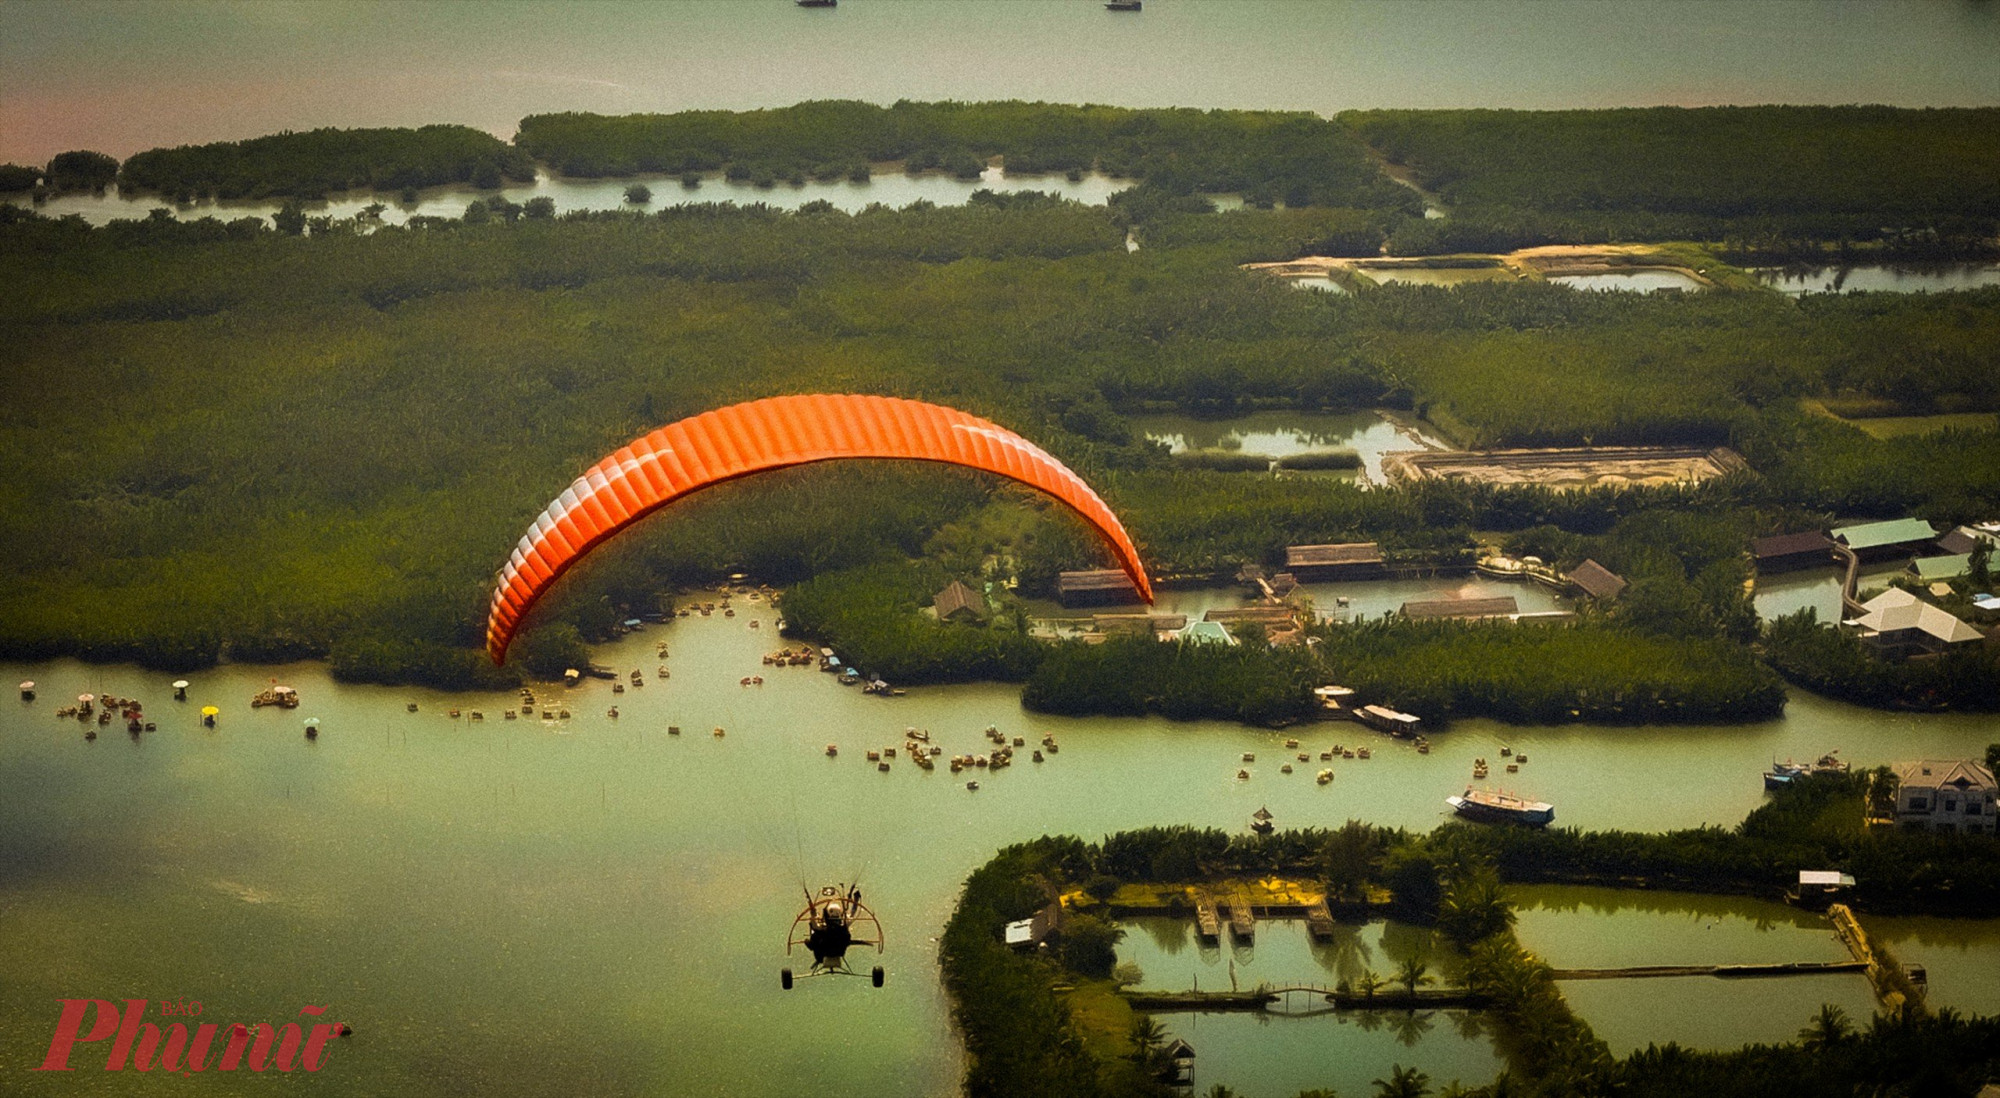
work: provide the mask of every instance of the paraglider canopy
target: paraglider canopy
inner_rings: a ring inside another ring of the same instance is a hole
[[[171,684],[174,689],[181,690],[187,689],[190,685],[189,680],[176,680]]]
[[[36,683],[32,680],[26,680],[19,684],[19,689],[24,691],[31,690],[35,687]]]
[[[889,459],[939,462],[996,473],[1046,493],[1080,514],[1104,539],[1144,600],[1152,602],[1152,586],[1134,545],[1116,515],[1082,479],[1031,442],[991,422],[954,409],[900,398],[822,394],[770,398],[722,408],[672,423],[630,443],[596,463],[547,506],[520,541],[498,576],[487,627],[488,654],[499,665],[528,611],[571,566],[603,542],[646,515],[681,498],[728,480],[803,464],[841,459]]]
[[[204,716],[214,716],[219,714],[219,709],[213,705],[202,707],[201,714]]]

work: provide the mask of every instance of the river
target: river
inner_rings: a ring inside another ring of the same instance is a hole
[[[948,1093],[963,1069],[935,967],[935,942],[964,876],[1003,844],[1051,832],[1086,836],[1171,821],[1236,830],[1262,805],[1284,826],[1335,825],[1350,817],[1422,829],[1442,820],[1474,757],[1508,743],[1533,759],[1509,784],[1557,803],[1562,824],[1649,829],[1733,823],[1763,800],[1759,772],[1774,757],[1812,758],[1835,746],[1859,766],[1907,756],[1976,754],[1993,737],[1990,717],[1875,713],[1795,692],[1784,719],[1728,728],[1513,727],[1471,719],[1438,734],[1429,757],[1342,723],[1276,732],[1205,722],[1052,718],[1022,712],[1017,689],[994,684],[916,690],[894,700],[866,696],[812,670],[765,668],[758,656],[779,643],[768,606],[735,617],[674,619],[600,649],[600,663],[645,672],[649,685],[614,696],[605,682],[542,689],[542,702],[567,705],[570,721],[498,720],[511,698],[334,684],[320,665],[222,667],[196,674],[188,703],[170,701],[169,675],[68,661],[7,665],[0,674],[40,681],[40,700],[0,704],[0,1066],[25,1094],[69,1093],[72,1082],[26,1072],[45,1053],[60,998],[189,998],[215,1020],[285,1020],[306,1003],[326,1004],[357,1029],[322,1073],[293,1083],[331,1093],[620,1093],[770,1095],[826,1090],[908,1095]],[[817,980],[783,993],[776,977],[801,885],[859,876],[887,929],[887,987]],[[977,793],[944,770],[875,772],[862,750],[899,743],[904,726],[928,727],[948,754],[977,751],[987,724],[1034,739],[1053,731],[1063,748],[1044,762],[981,775]],[[1345,1048],[1362,1082],[1420,1057],[1407,1045],[1349,1026],[1297,1031],[1310,1049],[1239,1057],[1231,1086],[1278,1089]],[[53,709],[82,691],[140,697],[160,730],[134,738],[111,726],[92,743]],[[1376,757],[1339,764],[1331,786],[1314,785],[1311,765],[1281,776],[1287,734],[1313,749],[1368,739]],[[1439,1065],[1472,1078],[1492,1062],[1480,1039],[1438,1033]],[[300,690],[300,710],[250,709],[248,699],[274,676]],[[204,703],[222,708],[218,728],[204,731],[196,714]],[[1802,1018],[1819,1005],[1808,996],[1774,1005]],[[1260,753],[1247,782],[1235,778],[1243,751]],[[305,717],[323,721],[315,743],[301,735]],[[672,678],[656,679],[662,640]],[[1353,583],[1356,600],[1385,598]]]

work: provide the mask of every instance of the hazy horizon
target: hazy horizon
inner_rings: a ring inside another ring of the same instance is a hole
[[[1373,107],[1591,107],[1749,103],[1879,103],[1907,107],[2000,105],[2000,6],[1976,0],[1902,4],[1789,0],[1604,4],[1590,0],[1431,0],[1427,3],[1151,0],[1138,15],[1107,13],[1098,0],[849,0],[833,10],[801,10],[788,0],[740,0],[734,3],[448,4],[334,0],[309,4],[156,0],[146,3],[0,1],[0,160],[40,164],[59,151],[90,147],[122,158],[147,148],[254,137],[287,129],[465,123],[509,138],[523,115],[569,109],[609,113],[774,107],[809,99],[1032,99],[1124,105],[1340,110]]]

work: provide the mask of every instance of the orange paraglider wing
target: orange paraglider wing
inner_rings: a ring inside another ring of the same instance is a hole
[[[844,459],[906,459],[946,463],[996,473],[1045,492],[1076,511],[1102,534],[1145,601],[1153,601],[1150,581],[1126,531],[1111,510],[1082,479],[1038,447],[1003,427],[957,410],[906,399],[856,395],[805,395],[769,398],[721,408],[669,424],[611,453],[575,480],[532,524],[499,574],[486,632],[489,655],[499,665],[530,608],[568,568],[599,544],[651,512],[695,492],[735,478],[813,462]]]

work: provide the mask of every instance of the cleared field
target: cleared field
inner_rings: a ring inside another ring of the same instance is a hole
[[[1903,436],[1928,434],[1949,430],[1985,431],[2000,430],[2000,414],[1989,413],[1962,413],[1916,416],[1880,417],[1842,420],[1879,439],[1889,439]]]
[[[1384,456],[1384,470],[1393,482],[1412,483],[1426,479],[1457,479],[1497,484],[1537,484],[1558,489],[1699,482],[1747,467],[1740,455],[1727,448],[1657,447],[1601,447],[1444,452],[1428,451],[1397,451]]]

